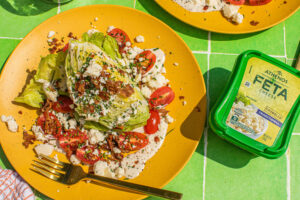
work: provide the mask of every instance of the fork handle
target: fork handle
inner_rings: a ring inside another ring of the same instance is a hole
[[[167,190],[161,189],[143,185],[133,183],[124,181],[96,175],[92,174],[87,174],[86,178],[88,178],[103,182],[111,184],[117,186],[130,189],[134,191],[142,192],[143,193],[153,196],[163,197],[164,198],[174,200],[181,200],[183,194]]]

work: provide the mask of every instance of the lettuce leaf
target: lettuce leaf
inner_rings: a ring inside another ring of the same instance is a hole
[[[119,52],[119,49],[116,39],[108,35],[106,35],[103,42],[103,46],[102,46],[104,50],[112,59],[121,58],[121,56]]]
[[[64,75],[64,63],[66,55],[66,53],[62,52],[60,52],[56,54],[50,54],[45,57],[42,57],[38,67],[37,72],[34,76],[30,81],[30,83],[26,86],[24,91],[23,92],[20,96],[15,98],[15,101],[19,103],[24,103],[28,105],[36,108],[40,108],[46,97],[43,90],[43,84],[39,83],[38,80],[42,79],[49,82],[56,80],[65,78]]]

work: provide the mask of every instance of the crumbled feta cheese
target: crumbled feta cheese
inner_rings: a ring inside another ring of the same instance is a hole
[[[94,155],[98,156],[99,154],[99,153],[98,149],[93,149],[95,150],[91,153]]]
[[[77,121],[73,118],[69,120],[68,121],[69,125],[69,129],[76,129],[77,123]]]
[[[185,101],[183,101],[182,104],[184,106],[188,103]]]
[[[113,149],[114,153],[121,153],[121,150],[119,148],[115,147]]]
[[[48,39],[47,42],[52,43],[54,41],[52,39]]]
[[[50,38],[54,36],[55,35],[55,31],[49,31],[48,36],[46,37]]]
[[[99,31],[93,28],[93,29],[88,30],[87,33],[89,36],[93,35],[94,33],[99,32]]]
[[[98,17],[95,17],[94,20],[95,22],[98,21]]]
[[[107,30],[107,32],[111,32],[115,27],[113,26],[109,26]]]
[[[44,133],[41,127],[39,126],[33,125],[31,129],[32,129],[32,131],[35,135],[36,139],[40,141],[44,141],[48,139],[44,136]]]
[[[80,164],[80,160],[76,157],[77,156],[73,154],[73,155],[70,156],[70,162],[74,165],[79,165]]]
[[[64,127],[65,129],[69,129],[69,125],[68,120],[69,115],[67,114],[62,113],[58,112],[60,113],[54,113],[60,122]]]
[[[2,122],[6,123],[9,131],[13,132],[17,132],[18,130],[18,125],[15,120],[13,116],[8,116],[2,115],[1,118]]]
[[[84,77],[88,76],[95,77],[99,77],[101,73],[102,69],[102,67],[98,64],[96,62],[92,61],[90,65],[87,68],[83,75]]]
[[[151,98],[150,97],[152,93],[151,89],[150,88],[146,86],[142,86],[141,91],[143,95],[147,98]]]
[[[223,8],[223,13],[226,18],[231,18],[238,13],[239,7],[239,6],[232,5],[226,4],[225,4]]]
[[[51,83],[43,79],[40,79],[36,81],[43,84],[43,89],[48,99],[49,99],[54,102],[56,102],[57,101],[58,93],[56,89],[55,89]]]
[[[130,47],[131,46],[131,42],[128,41],[125,43],[126,47]]]
[[[150,87],[155,88],[159,88],[166,85],[166,84],[170,81],[163,76],[164,75],[158,74],[154,79],[152,78],[148,83]]]
[[[174,66],[178,66],[180,65],[176,62],[174,62],[173,64]]]
[[[36,148],[34,148],[36,153],[39,155],[42,154],[48,156],[50,156],[52,153],[54,149],[54,147],[52,145],[48,144],[38,144],[38,145],[34,147]]]
[[[233,16],[232,20],[237,23],[239,24],[242,23],[242,22],[244,18],[244,16],[242,14],[238,13],[237,13]]]
[[[144,42],[144,37],[142,35],[138,35],[135,39],[135,40],[137,43],[141,43]]]
[[[88,133],[89,142],[92,144],[100,143],[100,142],[104,141],[105,137],[105,134],[101,132],[98,130],[94,129],[90,129]]]
[[[70,104],[69,107],[72,109],[74,109],[74,104]]]
[[[174,122],[174,120],[171,116],[167,114],[165,118],[166,122],[169,123],[169,124]]]
[[[105,170],[106,170],[108,166],[106,162],[100,161],[99,161],[95,163],[94,166],[94,172],[96,175],[103,176],[105,175]]]

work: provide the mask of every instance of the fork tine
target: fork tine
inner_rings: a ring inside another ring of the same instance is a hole
[[[49,167],[46,165],[34,160],[34,164],[32,164],[33,166],[41,168],[56,175],[61,176],[61,177],[65,175],[63,174],[58,172],[54,169],[50,167]]]
[[[39,155],[39,156],[45,159],[47,159],[47,160],[60,165],[63,166],[70,165],[67,163],[65,163],[50,157],[42,154]]]
[[[64,170],[64,167],[63,167],[59,165],[57,165],[44,159],[40,158],[38,158],[40,162],[41,162],[46,165],[48,165],[48,166],[53,168],[56,169],[60,170]]]
[[[30,169],[38,173],[43,175],[48,178],[53,180],[58,181],[60,180],[60,178],[43,170],[37,167],[33,166],[33,169]]]

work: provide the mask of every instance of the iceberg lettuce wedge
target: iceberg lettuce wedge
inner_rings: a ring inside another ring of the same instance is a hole
[[[120,129],[128,131],[145,124],[150,116],[149,112],[148,103],[141,93],[138,87],[132,82],[128,76],[122,72],[117,62],[113,59],[106,52],[104,47],[103,50],[96,45],[88,42],[82,42],[73,40],[70,43],[68,54],[66,58],[65,67],[67,78],[67,84],[70,96],[77,107],[76,106],[76,111],[80,116],[85,118],[86,122],[85,127],[102,130],[111,129]],[[129,88],[131,94],[127,96],[121,95],[117,93],[112,93],[111,89],[108,83],[120,85],[119,91],[123,88]],[[99,85],[93,81],[98,81]]]

